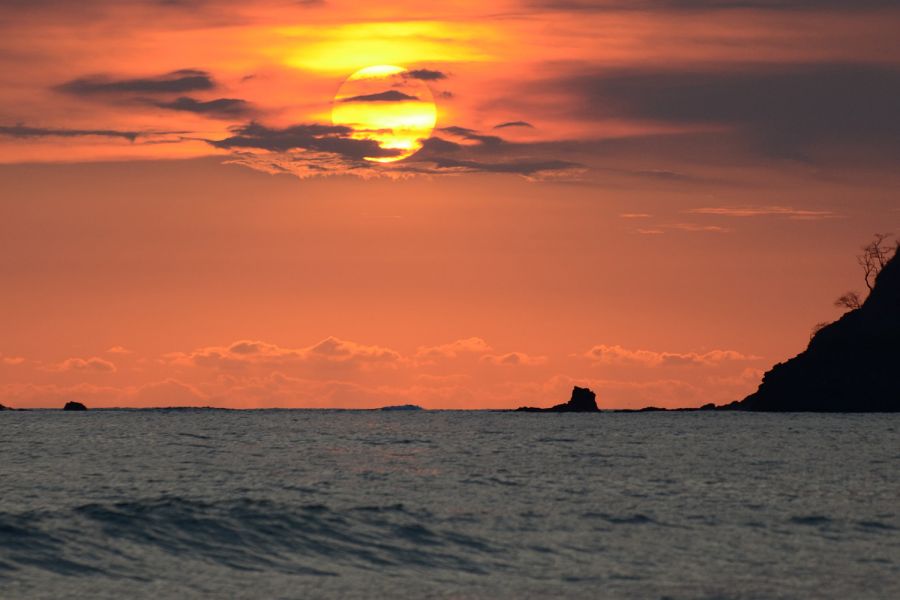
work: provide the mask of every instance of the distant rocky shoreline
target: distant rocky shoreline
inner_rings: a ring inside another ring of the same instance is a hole
[[[757,391],[742,400],[719,406],[709,403],[697,408],[681,408],[669,409],[652,406],[639,409],[612,409],[607,412],[632,413],[714,411],[788,412],[900,412],[900,381],[896,365],[900,364],[900,260],[895,254],[880,271],[868,297],[861,305],[845,313],[840,319],[823,327],[812,337],[806,350],[766,372]],[[508,412],[551,413],[600,413],[595,394],[591,389],[574,386],[569,402],[547,408],[523,407]],[[382,411],[420,411],[422,407],[411,405],[383,406]],[[64,404],[63,411],[87,411],[83,403],[71,401]],[[0,411],[28,410],[13,408],[0,404]]]

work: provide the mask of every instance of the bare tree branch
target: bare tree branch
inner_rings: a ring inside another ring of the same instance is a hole
[[[865,283],[870,292],[873,288],[877,276],[890,259],[892,255],[892,251],[896,253],[896,246],[892,247],[888,242],[893,234],[886,234],[876,233],[873,237],[873,241],[862,248],[863,253],[857,256],[857,261],[864,271]]]

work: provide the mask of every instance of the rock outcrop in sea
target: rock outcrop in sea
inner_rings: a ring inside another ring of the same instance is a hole
[[[385,411],[421,411],[425,409],[417,405],[409,404],[404,405],[400,405],[386,406],[381,408],[380,410]]]
[[[64,411],[86,411],[87,407],[83,404],[78,402],[70,401],[65,404],[63,408]]]
[[[723,407],[729,409],[763,411],[876,412],[900,412],[900,283],[900,260],[896,254],[880,272],[870,294],[861,307],[847,312],[838,320],[824,327],[814,335],[805,351],[786,362],[777,364],[765,374],[758,390],[743,400]]]
[[[520,407],[515,411],[528,412],[599,412],[596,402],[596,395],[591,389],[575,386],[572,392],[571,399],[566,403],[556,405],[550,408]]]
[[[12,410],[11,408],[7,407],[2,404],[0,404],[0,411],[8,410]]]

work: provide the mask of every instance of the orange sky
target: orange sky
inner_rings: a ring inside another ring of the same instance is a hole
[[[874,231],[899,231],[900,153],[900,12],[888,1],[763,0],[615,1],[393,2],[361,7],[354,2],[98,0],[12,0],[0,8],[0,403],[18,407],[54,407],[73,399],[94,406],[368,407],[411,402],[431,408],[502,408],[563,402],[573,384],[592,386],[602,407],[689,406],[739,399],[756,388],[763,370],[803,349],[814,324],[840,316],[830,302],[845,290],[863,287],[853,256]],[[344,80],[360,67],[394,63],[421,74],[437,103],[437,127],[418,155],[389,165],[365,161],[356,140],[330,124],[332,99]]]

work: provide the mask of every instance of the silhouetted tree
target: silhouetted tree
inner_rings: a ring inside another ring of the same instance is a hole
[[[821,322],[816,324],[812,329],[810,336],[811,340],[820,331],[825,327],[831,324],[831,322]]]
[[[835,306],[841,308],[846,308],[850,310],[858,309],[862,304],[862,300],[858,292],[852,291],[848,291],[837,299],[834,303]]]
[[[865,283],[870,293],[874,286],[876,278],[886,264],[900,248],[900,241],[892,245],[888,241],[892,236],[892,234],[875,233],[870,243],[862,247],[862,254],[857,256],[857,262],[863,269]],[[862,306],[864,299],[857,291],[849,291],[835,300],[834,306],[851,310],[856,310]],[[813,331],[813,336],[820,329],[822,324],[818,324]]]
[[[875,280],[882,269],[896,251],[897,246],[891,246],[888,241],[892,234],[882,234],[878,233],[873,235],[873,241],[862,248],[863,253],[857,257],[858,262],[863,269],[867,288],[871,291],[873,289]]]

